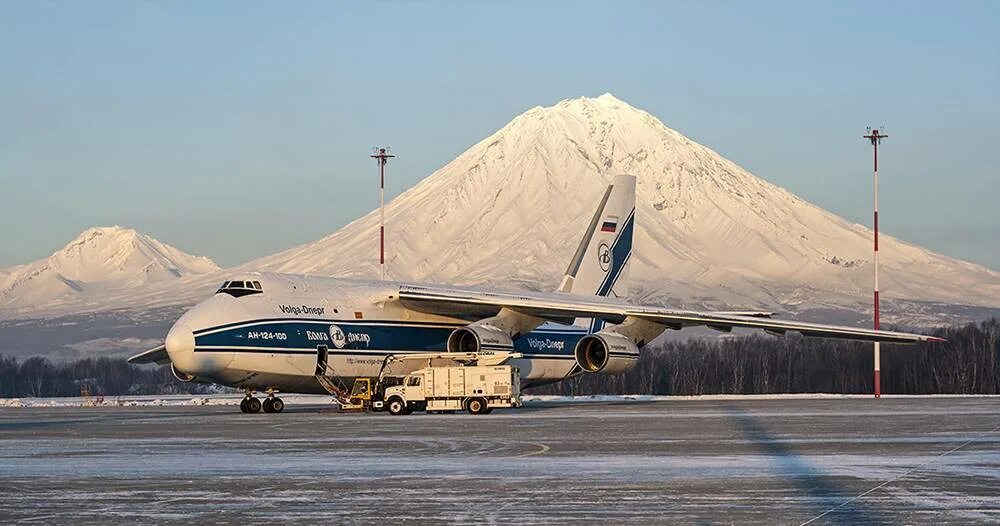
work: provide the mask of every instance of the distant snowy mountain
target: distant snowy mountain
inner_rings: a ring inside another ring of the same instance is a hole
[[[753,175],[709,149],[668,128],[657,118],[608,94],[599,97],[564,100],[554,106],[532,108],[389,203],[386,213],[389,276],[393,279],[555,288],[601,194],[615,173],[638,176],[636,245],[632,273],[634,295],[644,300],[691,307],[753,307],[795,312],[820,309],[869,310],[872,278],[871,233],[865,226],[851,223]],[[903,323],[939,323],[940,304],[1000,308],[1000,273],[882,236],[882,292],[890,318],[895,313]],[[349,276],[377,276],[376,258],[378,215],[375,211],[320,240],[249,263],[244,268]],[[930,318],[913,320],[918,311]]]
[[[48,258],[6,270],[0,277],[0,308],[18,312],[30,311],[63,302],[70,302],[84,297],[99,301],[102,294],[133,289],[153,284],[216,271],[219,267],[208,258],[190,255],[134,230],[114,226],[87,229],[71,242]]]
[[[617,173],[638,176],[635,249],[632,264],[632,295],[636,300],[689,308],[754,308],[821,321],[860,323],[871,315],[871,231],[824,210],[756,176],[666,126],[659,119],[606,93],[600,97],[565,100],[551,107],[533,107],[390,202],[386,209],[388,274],[391,279],[541,289],[555,289],[605,187]],[[118,309],[107,319],[149,322],[206,297],[229,274],[203,258],[194,258],[130,231],[98,229],[86,232],[63,251],[46,260],[12,270],[0,290],[0,319],[65,317]],[[886,323],[909,327],[939,325],[1000,313],[1000,273],[885,236],[881,238],[883,312]],[[320,240],[253,261],[232,270],[262,270],[342,276],[377,276],[377,210]],[[95,243],[107,247],[88,259],[75,244]]]

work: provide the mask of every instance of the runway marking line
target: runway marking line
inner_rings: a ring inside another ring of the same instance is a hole
[[[864,492],[849,499],[839,505],[829,509],[818,515],[800,524],[799,526],[804,526],[813,522],[862,498],[892,483],[897,482],[917,471],[918,471],[934,463],[940,459],[957,451],[987,436],[1000,430],[1000,424],[992,429],[981,433],[961,444],[947,451],[942,453],[923,463],[914,467],[895,478],[886,480]]]

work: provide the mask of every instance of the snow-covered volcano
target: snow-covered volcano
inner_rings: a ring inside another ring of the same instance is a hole
[[[607,94],[598,97],[563,100],[554,106],[532,108],[395,199],[387,206],[388,275],[394,279],[447,282],[505,284],[533,288],[555,288],[601,193],[616,173],[638,176],[635,256],[632,270],[633,294],[645,300],[694,307],[756,307],[792,311],[822,308],[865,310],[869,306],[872,275],[871,232],[864,226],[848,222],[756,176],[668,127],[655,117]],[[890,316],[896,300],[1000,308],[1000,273],[884,236],[882,240],[882,291]],[[376,276],[378,214],[373,212],[323,239],[252,262],[246,268],[350,276]]]
[[[607,94],[598,97],[564,100],[551,107],[533,107],[386,205],[388,274],[390,279],[460,284],[487,284],[508,288],[555,289],[607,184],[618,174],[637,175],[636,236],[632,261],[632,296],[638,300],[688,308],[747,308],[772,310],[827,322],[856,322],[871,315],[871,231],[824,210],[756,176],[666,126],[655,117]],[[155,309],[176,310],[207,296],[225,277],[209,260],[191,257],[135,233],[89,231],[53,258],[8,271],[0,297],[0,318],[47,317],[117,309],[148,321]],[[907,327],[937,325],[1000,311],[1000,273],[884,236],[881,241],[883,310],[885,321]],[[377,210],[320,240],[247,263],[234,270],[261,270],[341,276],[377,276]],[[101,237],[119,240],[90,260],[71,247]],[[31,303],[31,298],[61,295],[66,301]],[[93,283],[121,284],[113,293]],[[73,297],[76,286],[85,291]],[[178,275],[192,276],[163,282]]]
[[[0,307],[13,310],[29,310],[33,307],[63,300],[70,301],[81,295],[93,296],[109,292],[137,288],[152,284],[215,271],[220,268],[208,258],[192,256],[135,230],[113,226],[88,229],[60,250],[42,260],[5,270],[0,276]]]

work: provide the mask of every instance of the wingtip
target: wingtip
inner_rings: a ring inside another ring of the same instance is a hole
[[[926,341],[936,343],[947,343],[947,339],[932,336],[928,336],[926,340]]]

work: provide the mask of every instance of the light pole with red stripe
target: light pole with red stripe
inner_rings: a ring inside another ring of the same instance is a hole
[[[376,159],[379,167],[380,177],[379,176],[380,196],[380,237],[379,250],[380,272],[380,279],[384,281],[385,277],[385,225],[384,202],[384,172],[388,159],[396,156],[388,153],[389,147],[377,147],[373,149],[373,153],[370,157]]]
[[[887,139],[888,135],[880,133],[879,129],[867,128],[868,134],[863,137],[869,140],[873,147],[873,182],[874,194],[873,198],[874,210],[873,219],[874,241],[874,329],[879,330],[879,290],[878,273],[879,267],[878,244],[878,146],[883,138]],[[880,398],[881,394],[880,367],[880,344],[877,340],[874,344],[874,398]]]

